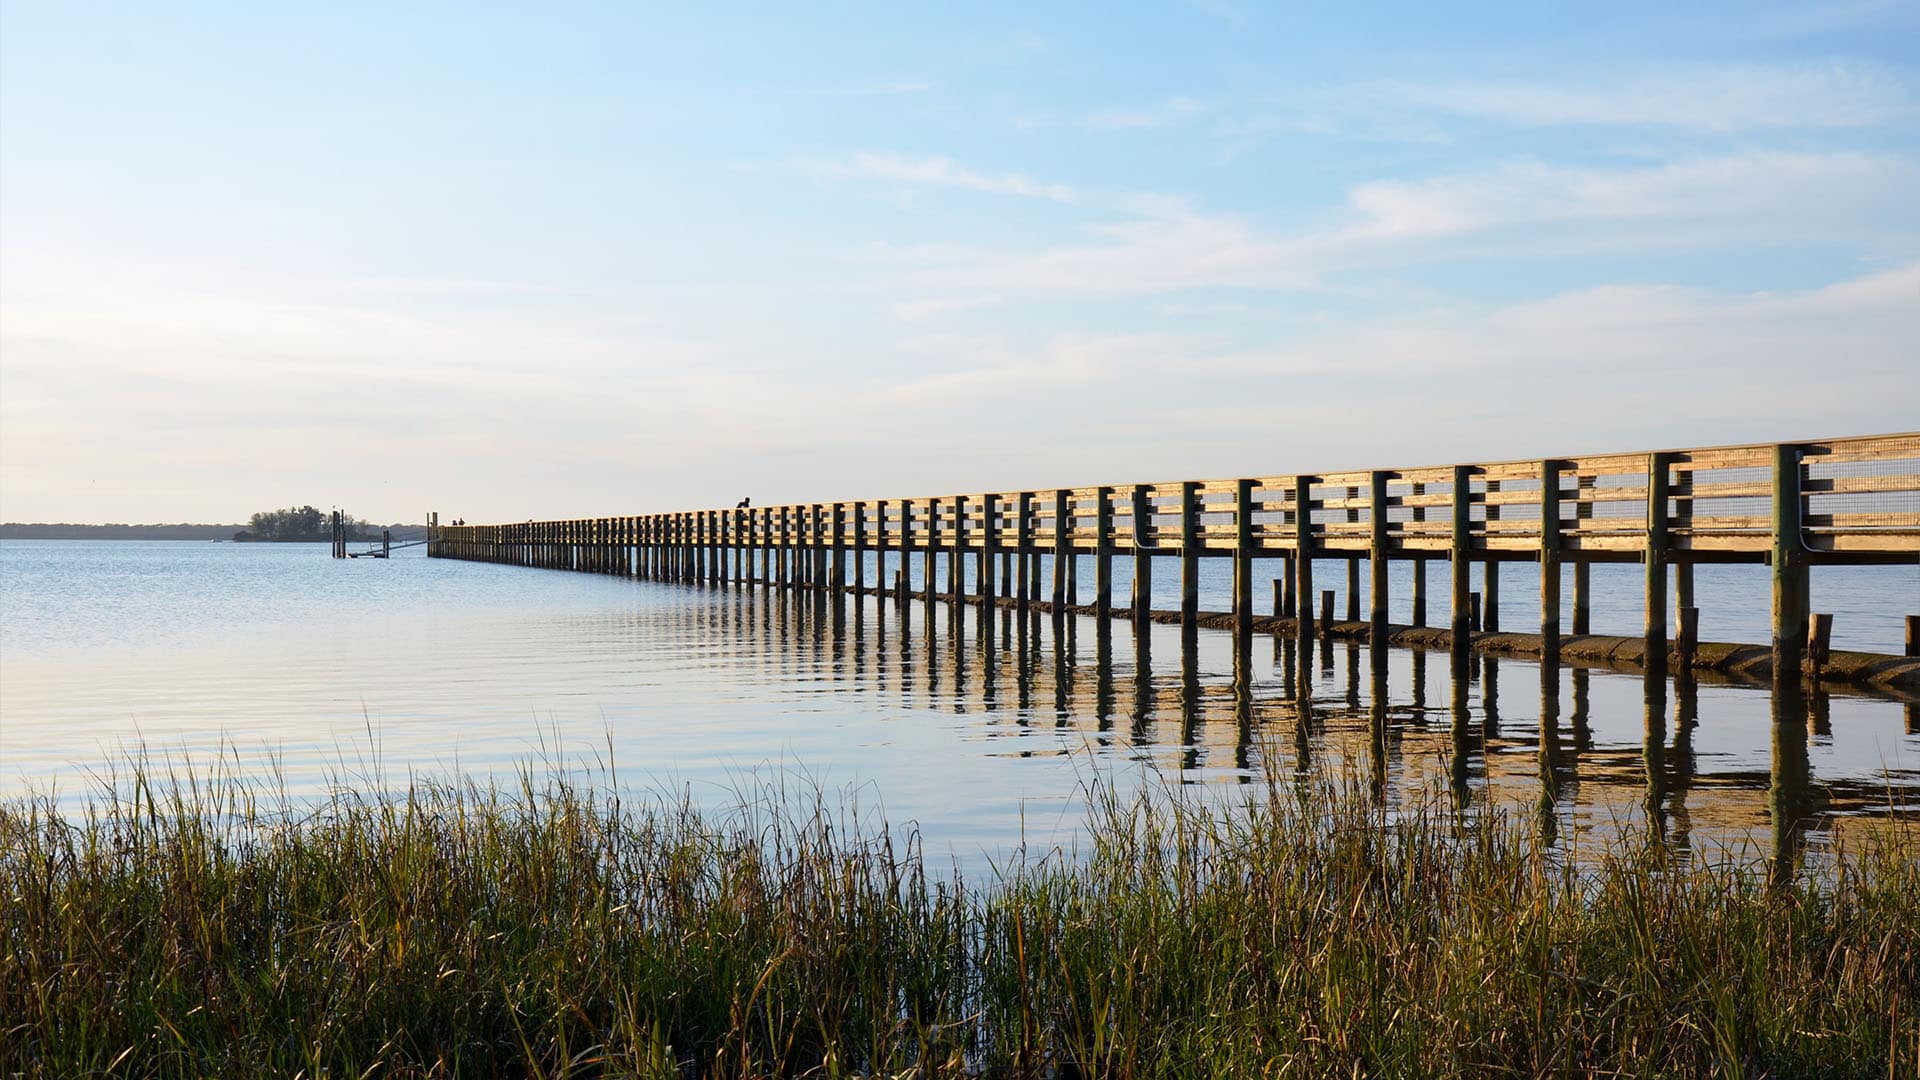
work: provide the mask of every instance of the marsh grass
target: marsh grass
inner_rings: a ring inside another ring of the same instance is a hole
[[[1572,861],[1542,847],[1524,819],[1489,811],[1463,817],[1438,797],[1386,816],[1364,786],[1336,776],[1275,783],[1243,804],[1199,803],[1166,786],[1127,795],[1095,782],[1080,850],[1012,860],[975,883],[927,856],[918,839],[837,798],[752,789],[721,813],[666,798],[637,802],[558,770],[524,771],[512,785],[343,783],[321,800],[298,800],[231,770],[171,775],[131,761],[78,812],[43,797],[0,806],[0,1072],[52,1075],[1055,1076],[1889,1076],[1920,1070],[1920,851],[1911,832],[1891,831],[1840,855],[1822,875],[1771,886],[1764,864],[1680,862],[1625,835]]]

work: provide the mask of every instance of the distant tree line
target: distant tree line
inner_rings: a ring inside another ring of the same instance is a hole
[[[247,528],[232,535],[235,541],[270,541],[277,542],[330,540],[331,536],[330,514],[310,505],[258,512],[252,515]],[[368,538],[368,525],[343,512],[342,517],[348,540],[362,540]]]
[[[105,524],[0,522],[0,540],[57,540],[286,541],[323,541],[330,538],[329,514],[310,505],[254,514],[246,525],[206,523]],[[424,525],[397,523],[385,527],[346,515],[350,540],[377,541],[383,528],[390,530],[395,542],[425,538]]]
[[[21,540],[57,540],[78,539],[101,540],[168,540],[191,541],[224,540],[231,537],[238,526],[231,524],[181,523],[165,524],[120,524],[36,523],[0,523],[0,539]]]

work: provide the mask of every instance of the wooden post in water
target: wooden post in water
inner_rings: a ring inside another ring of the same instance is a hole
[[[852,520],[853,528],[852,545],[853,567],[853,583],[856,595],[863,594],[865,590],[866,534],[867,502],[857,501],[852,504]]]
[[[1482,605],[1481,628],[1488,633],[1499,633],[1499,591],[1500,565],[1490,549],[1482,569]]]
[[[1907,657],[1920,657],[1920,615],[1907,615],[1904,620],[1905,628],[1905,635],[1903,655]]]
[[[1153,511],[1150,488],[1144,485],[1135,485],[1131,492],[1134,595],[1133,611],[1136,633],[1144,633],[1150,624],[1152,579],[1153,531]]]
[[[1200,485],[1196,482],[1184,482],[1181,486],[1181,527],[1180,537],[1181,579],[1181,624],[1185,632],[1196,628],[1199,592],[1198,571],[1200,552]]]
[[[1776,684],[1788,678],[1798,680],[1806,648],[1806,636],[1810,604],[1809,573],[1801,527],[1803,507],[1801,447],[1782,443],[1773,449],[1773,501],[1771,549],[1774,673]]]
[[[1427,626],[1427,559],[1417,556],[1412,561],[1412,577],[1411,588],[1412,600],[1411,625],[1418,627]]]
[[[875,573],[875,587],[882,595],[888,591],[889,581],[887,573],[887,553],[889,546],[889,517],[891,506],[890,500],[881,500],[876,502],[874,551]]]
[[[1450,559],[1450,620],[1455,660],[1463,660],[1466,656],[1474,624],[1469,609],[1471,557],[1471,468],[1467,466],[1453,466],[1451,484],[1449,551]]]
[[[1672,461],[1671,454],[1657,452],[1649,455],[1646,479],[1647,498],[1645,551],[1643,556],[1645,601],[1644,620],[1645,650],[1649,667],[1664,662],[1667,652],[1666,610],[1669,548],[1669,478]]]
[[[830,560],[833,545],[837,540],[837,536],[828,537],[828,528],[831,521],[831,508],[826,504],[814,504],[812,512],[813,534],[813,573],[811,583],[816,589],[826,589],[832,586]]]
[[[1324,637],[1332,623],[1334,612],[1335,594],[1332,589],[1321,591],[1320,616],[1320,634]]]
[[[1024,491],[1018,494],[1016,530],[1016,565],[1015,572],[1017,580],[1016,601],[1020,611],[1025,612],[1034,598],[1038,576],[1034,566],[1037,556],[1033,549],[1032,523],[1033,511],[1033,492]]]
[[[1095,612],[1097,617],[1104,620],[1110,617],[1112,597],[1112,487],[1103,486],[1096,488],[1095,537],[1094,547],[1095,563]]]
[[[830,538],[831,562],[828,585],[836,593],[844,589],[847,582],[845,533],[846,529],[846,503],[836,502],[831,505],[831,534]]]
[[[1349,554],[1346,559],[1346,599],[1345,606],[1346,622],[1357,623],[1360,618],[1359,587],[1359,557]]]
[[[1830,658],[1830,643],[1833,615],[1826,613],[1814,613],[1809,616],[1807,665],[1817,682]]]
[[[1413,560],[1411,591],[1412,595],[1411,616],[1411,625],[1418,627],[1427,626],[1427,559],[1417,554]],[[1410,489],[1415,505],[1411,508],[1410,517],[1414,523],[1423,523],[1427,520],[1425,503],[1426,487],[1425,482],[1413,482]]]
[[[1233,559],[1233,608],[1237,634],[1243,638],[1251,632],[1253,617],[1253,550],[1254,546],[1253,493],[1255,483],[1252,479],[1242,478],[1235,481],[1235,541]]]
[[[1052,603],[1057,609],[1066,603],[1068,570],[1072,559],[1071,492],[1067,489],[1058,489],[1055,493],[1054,524],[1055,538],[1052,590]]]
[[[1572,631],[1576,636],[1590,634],[1590,562],[1583,558],[1576,556],[1573,565],[1573,592]]]
[[[900,500],[901,526],[898,544],[899,550],[898,566],[896,571],[897,601],[904,606],[909,598],[910,590],[910,560],[914,545],[913,505],[912,500]]]
[[[997,587],[999,582],[995,563],[999,555],[1000,508],[997,493],[985,493],[981,499],[981,525],[982,529],[978,583],[983,604],[990,610],[999,592]]]
[[[1696,470],[1690,468],[1679,471],[1672,484],[1672,493],[1674,497],[1674,524],[1688,535],[1690,541],[1695,505],[1694,487]],[[1672,552],[1669,558],[1673,566],[1674,605],[1676,609],[1696,607],[1694,564],[1689,552]]]
[[[1369,476],[1369,538],[1370,570],[1369,593],[1369,642],[1375,663],[1384,661],[1385,654],[1382,648],[1387,639],[1390,541],[1388,506],[1388,488],[1390,473],[1374,469]]]
[[[936,591],[937,568],[936,563],[940,542],[940,507],[938,498],[929,498],[926,502],[926,517],[925,540],[923,551],[923,592],[930,602]]]
[[[1499,608],[1499,586],[1500,566],[1496,559],[1492,542],[1495,536],[1494,523],[1502,517],[1503,504],[1497,500],[1502,488],[1502,480],[1489,478],[1485,483],[1484,510],[1487,550],[1482,572],[1482,594],[1481,627],[1485,632],[1494,633],[1500,631]]]
[[[967,496],[958,495],[953,498],[952,512],[953,534],[948,560],[950,593],[956,605],[965,602],[968,596],[965,567],[966,563],[968,522]]]
[[[778,538],[774,546],[775,556],[774,584],[777,588],[786,589],[790,583],[790,573],[788,553],[791,531],[791,508],[783,505],[779,510]]]
[[[1540,573],[1541,635],[1543,656],[1550,661],[1558,657],[1561,626],[1561,576],[1560,553],[1562,525],[1560,511],[1562,462],[1547,460],[1541,463],[1540,480],[1540,503],[1541,531],[1539,557]]]
[[[1297,579],[1295,591],[1301,604],[1296,629],[1304,652],[1306,643],[1314,634],[1312,614],[1308,609],[1314,589],[1312,566],[1314,551],[1312,520],[1313,503],[1312,488],[1315,478],[1308,475],[1297,475],[1294,479],[1293,511],[1295,531],[1295,568]]]

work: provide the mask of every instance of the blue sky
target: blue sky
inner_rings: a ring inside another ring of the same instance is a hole
[[[337,503],[376,520],[419,520],[429,508],[479,521],[765,502],[1392,465],[1915,429],[1920,404],[1920,3],[1344,8],[1336,13],[1256,4],[773,7],[0,5],[0,516],[10,520],[231,520],[285,502]]]

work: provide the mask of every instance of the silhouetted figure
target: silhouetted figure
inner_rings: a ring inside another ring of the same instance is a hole
[[[741,499],[736,505],[736,508],[748,508],[750,504],[750,497]]]

